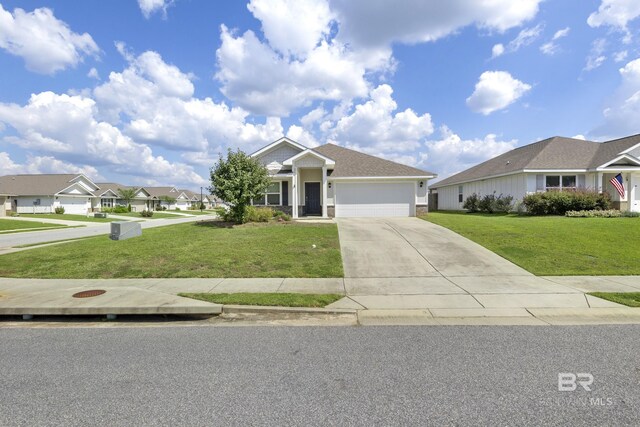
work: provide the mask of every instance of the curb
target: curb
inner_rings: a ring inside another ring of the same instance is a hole
[[[297,307],[265,306],[233,305],[223,305],[222,310],[222,314],[242,314],[247,313],[256,314],[353,314],[353,315],[357,314],[357,310],[353,309],[343,309],[319,308]]]

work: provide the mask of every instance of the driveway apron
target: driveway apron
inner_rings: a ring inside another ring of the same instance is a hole
[[[530,273],[479,245],[445,228],[417,218],[338,218],[338,223],[345,278],[459,277],[496,276],[531,276]]]

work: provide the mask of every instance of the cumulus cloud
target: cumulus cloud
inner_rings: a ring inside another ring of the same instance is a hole
[[[513,103],[531,89],[530,85],[522,82],[512,77],[508,72],[502,71],[488,71],[481,74],[478,82],[476,83],[474,92],[466,101],[467,105],[472,111],[487,115],[495,111],[500,110],[505,108]]]
[[[541,52],[546,55],[550,56],[554,55],[560,51],[560,46],[556,41],[567,36],[570,31],[570,27],[565,28],[557,31],[556,32],[550,41],[544,44],[540,48]]]
[[[149,19],[151,15],[157,12],[162,12],[162,16],[166,19],[166,14],[167,8],[174,2],[171,0],[138,0],[138,4],[144,17],[147,19]]]
[[[505,50],[505,48],[503,44],[499,43],[500,44],[495,44],[492,49],[492,58],[495,58],[500,56],[504,54]]]
[[[628,23],[640,16],[640,3],[636,0],[602,0],[597,12],[594,12],[588,17],[587,22],[591,27],[610,26],[621,31],[625,34],[623,41],[628,44],[631,40],[631,34],[628,29]]]
[[[619,69],[620,76],[622,81],[620,86],[609,101],[609,106],[603,111],[604,123],[600,126],[592,131],[591,134],[600,139],[607,138],[613,138],[640,132],[640,126],[638,123],[638,117],[640,117],[640,58],[629,62],[623,67]]]
[[[30,151],[49,153],[59,160],[74,164],[84,163],[96,167],[107,167],[110,172],[146,177],[161,177],[168,182],[202,185],[207,182],[188,165],[170,162],[161,156],[154,156],[149,146],[135,142],[116,127],[106,122],[95,120],[96,107],[94,99],[79,96],[60,95],[52,92],[44,92],[32,95],[26,105],[0,103],[0,121],[16,130],[17,136],[4,136],[6,142],[18,145]]]
[[[219,69],[215,76],[222,85],[221,91],[229,98],[245,109],[257,114],[272,114],[284,117],[297,108],[310,105],[313,101],[322,100],[336,101],[365,96],[369,87],[365,75],[367,68],[354,53],[348,51],[345,47],[335,43],[322,42],[306,54],[304,60],[280,55],[267,44],[260,41],[251,30],[237,37],[223,25],[221,31],[222,42],[217,54]]]
[[[401,3],[363,0],[336,0],[331,2],[331,7],[336,13],[340,26],[338,36],[358,46],[387,46],[394,42],[413,43],[434,41],[451,34],[468,25],[475,25],[480,28],[501,32],[520,25],[536,16],[540,0],[524,0],[516,2],[509,0],[499,0],[480,2],[469,2],[465,0],[451,0],[444,2],[430,2],[422,0],[406,0]]]
[[[221,45],[216,53],[218,69],[214,77],[222,84],[222,93],[238,105],[255,114],[273,114],[281,117],[301,108],[311,106],[316,102],[328,101],[342,103],[366,97],[376,76],[382,81],[385,76],[395,70],[396,64],[391,48],[393,43],[418,43],[436,40],[469,25],[492,31],[502,31],[519,25],[536,16],[540,0],[525,0],[516,3],[508,0],[494,0],[490,2],[469,2],[462,0],[443,2],[430,2],[407,0],[401,7],[389,2],[306,0],[302,1],[284,0],[271,1],[252,0],[247,7],[261,23],[264,41],[251,30],[240,34],[221,25]]]
[[[27,69],[34,72],[44,74],[51,74],[69,67],[74,67],[83,60],[85,56],[98,56],[99,48],[91,36],[87,33],[79,34],[72,31],[66,23],[56,18],[50,8],[38,8],[31,12],[27,12],[22,9],[16,8],[12,13],[4,9],[0,3],[0,47],[10,53],[23,58]]]
[[[404,156],[404,163],[408,162],[409,157],[414,160],[410,163],[415,163],[416,159],[414,151],[418,149],[425,138],[433,133],[433,125],[430,114],[426,113],[420,115],[409,108],[402,111],[397,111],[397,104],[392,96],[393,90],[389,85],[383,84],[370,91],[368,100],[351,108],[345,115],[334,121],[328,116],[323,119],[323,128],[326,141],[390,159],[398,159],[398,156]]]
[[[252,0],[247,6],[254,16],[262,22],[262,30],[271,47],[281,53],[289,55],[304,56],[318,45],[319,41],[326,38],[330,30],[330,25],[333,15],[326,0]]]
[[[501,141],[496,134],[488,134],[483,138],[463,139],[452,131],[446,126],[441,126],[440,131],[440,139],[425,141],[426,152],[422,153],[419,164],[438,172],[438,180],[443,179],[477,164],[506,152],[515,148],[518,142],[517,140]]]

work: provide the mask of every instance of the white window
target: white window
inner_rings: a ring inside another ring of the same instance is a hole
[[[281,205],[281,182],[279,181],[277,182],[272,182],[268,187],[265,194],[261,197],[257,199],[254,199],[253,204],[256,205],[262,205],[277,206]]]
[[[101,199],[101,207],[106,208],[112,208],[114,203],[114,199]]]
[[[459,203],[463,203],[463,187],[462,185],[458,187],[459,192],[458,193],[458,201]]]
[[[552,191],[575,190],[577,186],[577,175],[547,175],[545,178],[545,187],[546,191]]]

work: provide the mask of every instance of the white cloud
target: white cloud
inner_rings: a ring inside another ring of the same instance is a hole
[[[523,0],[516,2],[509,0],[478,1],[452,0],[441,2],[418,0],[408,0],[399,5],[394,2],[359,0],[333,0],[330,5],[340,23],[338,37],[360,47],[371,47],[388,46],[394,42],[413,43],[434,41],[451,34],[463,27],[474,24],[480,28],[502,32],[508,29],[519,26],[531,19],[537,14],[540,0]]]
[[[586,64],[584,70],[590,71],[599,67],[605,62],[607,58],[604,54],[607,43],[606,39],[600,38],[593,41],[591,49],[589,54],[586,60]]]
[[[602,0],[597,12],[594,12],[588,17],[587,22],[591,27],[610,26],[615,28],[625,33],[624,42],[628,44],[631,40],[631,35],[627,26],[629,22],[640,16],[640,3],[636,0]]]
[[[560,47],[556,41],[567,36],[570,31],[570,27],[565,28],[557,31],[556,32],[550,41],[544,44],[540,48],[541,52],[545,54],[550,56],[554,55],[560,51]]]
[[[367,95],[368,85],[365,75],[367,69],[357,56],[340,45],[323,41],[309,52],[304,59],[281,56],[268,45],[260,41],[251,30],[240,36],[235,36],[223,25],[221,31],[222,42],[217,54],[219,69],[215,76],[222,84],[221,91],[229,98],[245,109],[258,114],[269,114],[285,116],[297,108],[310,105],[313,101],[320,100],[338,101]]]
[[[304,56],[318,45],[319,41],[326,38],[330,30],[330,23],[333,18],[327,0],[251,0],[247,6],[254,16],[262,22],[262,30],[271,47],[286,55]]]
[[[95,68],[91,68],[87,74],[87,77],[92,78],[98,80],[100,80],[100,77],[98,72],[96,68],[94,67]]]
[[[100,49],[88,33],[80,34],[73,32],[66,23],[56,18],[51,10],[47,8],[38,8],[31,12],[27,12],[22,9],[16,8],[13,13],[5,10],[0,3],[0,47],[10,53],[23,58],[27,69],[34,72],[45,74],[51,74],[69,67],[74,67],[83,60],[85,56],[97,56]]]
[[[446,126],[440,127],[440,139],[425,142],[426,152],[422,154],[420,164],[425,166],[426,168],[437,172],[439,180],[459,172],[486,160],[495,157],[516,147],[518,140],[503,141],[499,140],[496,134],[488,134],[482,139],[474,139],[464,140],[452,131]]]
[[[468,2],[464,0],[455,0],[444,2],[426,2],[419,0],[408,0],[401,8],[391,2],[372,2],[361,0],[280,0],[274,1],[252,0],[248,8],[261,23],[264,41],[251,30],[239,34],[221,25],[221,45],[216,53],[218,70],[214,77],[222,84],[221,90],[225,96],[244,109],[256,114],[272,114],[283,117],[302,107],[310,107],[314,102],[331,101],[340,103],[366,97],[376,76],[381,81],[395,70],[396,62],[392,55],[391,45],[395,42],[415,43],[432,41],[451,34],[468,25],[492,31],[502,31],[522,24],[537,15],[539,0],[525,0],[515,3],[509,0],[494,0],[486,2]]]
[[[616,52],[614,55],[614,61],[617,62],[622,62],[626,60],[628,56],[628,52],[627,50],[623,50],[623,51]]]
[[[506,108],[522,96],[531,89],[530,85],[513,78],[508,72],[502,71],[487,71],[482,73],[476,85],[473,93],[466,101],[467,105],[472,111],[488,115],[495,111]]]
[[[612,138],[639,133],[640,127],[638,120],[640,116],[640,58],[629,62],[623,67],[619,69],[622,81],[619,87],[608,103],[609,105],[603,112],[604,120],[603,124],[591,132],[594,136],[602,138]]]
[[[500,56],[504,54],[505,50],[505,48],[503,44],[495,44],[492,49],[492,58],[495,58]]]
[[[174,2],[171,0],[138,0],[138,4],[144,17],[148,20],[152,14],[156,12],[162,12],[163,17],[166,18],[166,14],[167,8]]]
[[[420,147],[422,141],[434,132],[431,117],[428,113],[419,115],[410,108],[397,112],[397,104],[392,97],[393,90],[389,85],[383,84],[372,90],[367,101],[354,107],[351,112],[335,121],[327,120],[324,128],[327,141],[387,158],[396,158],[400,155],[405,156],[409,155],[413,157],[413,152]]]
[[[189,165],[169,162],[161,156],[154,156],[149,146],[135,142],[109,123],[95,119],[96,109],[95,100],[80,96],[59,95],[52,92],[43,92],[32,95],[28,103],[24,106],[0,103],[0,120],[15,129],[17,136],[8,136],[3,139],[7,142],[18,145],[30,151],[47,153],[51,155],[43,157],[43,161],[35,164],[43,165],[49,156],[66,163],[90,165],[95,168],[106,167],[112,172],[150,178],[160,177],[164,181],[179,184],[207,184]]]

